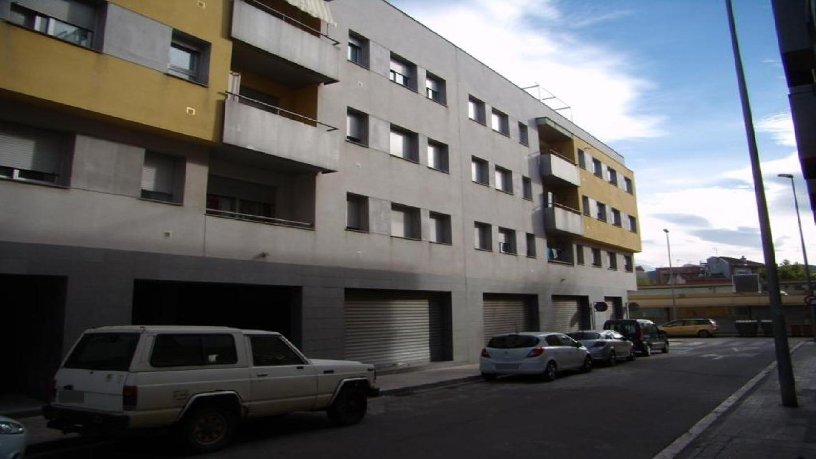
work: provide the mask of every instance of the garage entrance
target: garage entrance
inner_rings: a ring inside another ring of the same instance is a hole
[[[134,286],[134,295],[132,319],[133,324],[156,325],[194,325],[227,326],[246,329],[260,329],[280,332],[296,345],[301,346],[300,288],[238,284],[229,284],[136,280]]]
[[[485,343],[493,336],[506,333],[511,333],[523,331],[535,331],[538,327],[535,297],[526,295],[511,295],[483,294],[483,337]]]
[[[546,330],[563,333],[591,328],[590,310],[587,298],[583,297],[559,296],[552,296],[552,306],[546,322]]]

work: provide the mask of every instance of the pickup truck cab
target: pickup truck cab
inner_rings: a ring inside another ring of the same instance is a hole
[[[340,425],[350,425],[361,421],[367,411],[367,397],[378,393],[374,366],[350,361],[309,359],[279,333],[259,330],[242,330],[224,327],[169,326],[116,326],[86,330],[70,351],[55,375],[50,402],[43,408],[49,427],[68,432],[87,432],[175,426],[180,439],[196,452],[219,450],[231,440],[241,419],[282,414],[296,411],[325,410],[333,421]]]

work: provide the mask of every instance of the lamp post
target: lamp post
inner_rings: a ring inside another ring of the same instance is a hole
[[[671,252],[669,236],[669,229],[663,229],[666,235],[667,249],[668,253],[669,269],[669,282],[671,290],[672,307],[670,320],[677,320],[677,309],[675,291],[674,287],[673,272],[672,264],[671,259]]]
[[[804,263],[807,286],[807,295],[813,295],[813,290],[811,277],[802,227],[800,216],[793,175],[791,174],[778,174],[778,177],[790,179],[793,194],[796,213]],[[814,337],[814,341],[816,341],[816,305],[811,305],[811,326]]]

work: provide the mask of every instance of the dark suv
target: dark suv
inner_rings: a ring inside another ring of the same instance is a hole
[[[643,355],[647,356],[651,355],[653,351],[660,350],[664,353],[668,353],[669,349],[669,343],[666,333],[659,330],[657,326],[650,320],[638,319],[618,319],[616,320],[607,320],[602,327],[606,330],[611,329],[617,331],[629,340],[633,342],[635,350]]]

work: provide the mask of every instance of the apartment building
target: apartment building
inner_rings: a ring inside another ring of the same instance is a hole
[[[563,330],[597,327],[608,317],[625,315],[628,291],[636,289],[632,255],[640,250],[634,175],[619,154],[500,75],[383,0],[106,0],[0,0],[0,200],[5,218],[0,228],[0,283],[4,298],[4,319],[0,324],[5,374],[0,392],[42,397],[51,372],[83,328],[114,324],[212,324],[281,331],[312,356],[370,361],[382,368],[477,360],[486,337],[494,333],[536,329]]]

